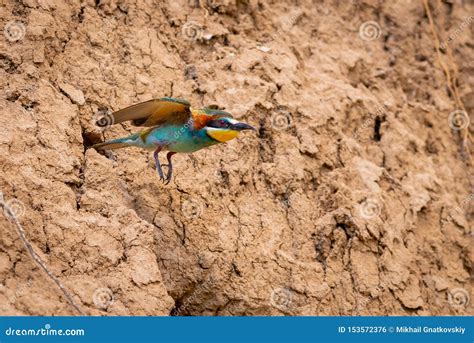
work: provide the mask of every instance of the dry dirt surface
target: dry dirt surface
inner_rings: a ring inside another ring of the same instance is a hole
[[[317,315],[473,315],[472,282],[473,172],[469,149],[474,103],[474,4],[469,0],[437,1],[320,1],[204,0],[198,1],[2,0],[0,10],[0,201],[0,315]],[[100,129],[93,124],[101,111],[119,109],[141,101],[164,96],[184,97],[196,107],[214,105],[259,128],[257,133],[246,132],[236,140],[191,154],[174,156],[175,178],[167,187],[159,181],[149,152],[131,148],[98,154],[90,145],[137,131],[127,123]]]

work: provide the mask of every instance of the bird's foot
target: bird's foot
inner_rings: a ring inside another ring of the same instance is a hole
[[[160,179],[160,181],[164,181],[163,182],[165,181],[164,175],[161,169],[161,165],[160,168],[156,168],[157,171],[159,175]]]
[[[161,148],[157,148],[154,153],[155,165],[155,167],[160,177],[160,180],[164,182],[164,177],[161,165],[158,156],[159,151],[160,153]]]
[[[168,169],[167,173],[165,178],[162,179],[163,183],[166,185],[170,183],[172,178],[173,171],[172,170],[172,165],[166,164],[162,164],[162,167],[167,167]]]
[[[155,166],[158,173],[160,177],[160,179],[165,185],[169,184],[172,178],[173,170],[172,162],[171,161],[171,157],[176,153],[174,152],[168,152],[167,157],[168,164],[163,165],[168,167],[168,171],[165,179],[160,162],[158,157],[158,153],[161,151],[161,147],[157,147],[157,148],[154,153],[155,162]]]
[[[162,167],[167,167],[168,169],[168,171],[165,179],[164,177],[163,180],[162,180],[165,185],[169,184],[171,180],[170,169],[170,165],[168,164],[162,164]],[[171,168],[172,170],[172,165]],[[172,172],[171,173],[172,175]]]
[[[170,183],[172,178],[173,172],[173,167],[172,163],[171,158],[175,153],[176,152],[168,152],[167,157],[168,165],[167,163],[168,169],[165,185],[166,183],[166,185]]]

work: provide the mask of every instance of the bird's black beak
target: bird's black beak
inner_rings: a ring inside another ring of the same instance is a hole
[[[252,126],[248,124],[239,122],[240,123],[233,124],[231,127],[232,130],[240,131],[245,130],[252,130],[256,131],[256,129]]]

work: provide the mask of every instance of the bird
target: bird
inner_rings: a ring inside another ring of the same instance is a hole
[[[229,112],[209,107],[194,109],[187,100],[169,97],[163,97],[139,103],[112,113],[108,112],[96,121],[96,125],[100,127],[106,127],[126,121],[131,121],[132,125],[145,127],[145,129],[126,137],[111,140],[96,144],[91,147],[97,150],[110,150],[128,147],[138,147],[154,152],[155,167],[161,181],[167,185],[171,180],[173,173],[172,156],[177,153],[191,153],[210,146],[229,141],[237,137],[241,131],[248,130],[256,131],[256,128],[246,123],[237,121]],[[159,153],[167,151],[168,172],[165,178],[159,158]]]

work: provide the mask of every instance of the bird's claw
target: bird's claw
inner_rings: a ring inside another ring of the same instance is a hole
[[[162,169],[158,156],[158,154],[161,149],[159,148],[157,148],[154,153],[155,164],[155,168],[157,171],[160,177],[160,180],[164,182],[164,176],[162,170]]]
[[[164,176],[163,175],[163,174],[158,172],[160,177],[160,181],[164,182],[165,180]]]
[[[171,181],[170,172],[169,174],[169,170],[168,168],[168,172],[166,177],[160,177],[160,180],[166,185],[168,185]],[[168,167],[169,169],[169,165],[167,164],[161,164],[161,167]]]
[[[171,182],[173,171],[171,160],[171,156],[175,153],[169,152],[167,155],[168,164],[165,164],[161,165],[158,158],[158,154],[161,148],[157,148],[154,153],[155,163],[156,169],[160,177],[160,181],[161,181],[166,185],[167,185]],[[168,168],[167,174],[165,179],[162,169],[162,166],[167,166]]]

